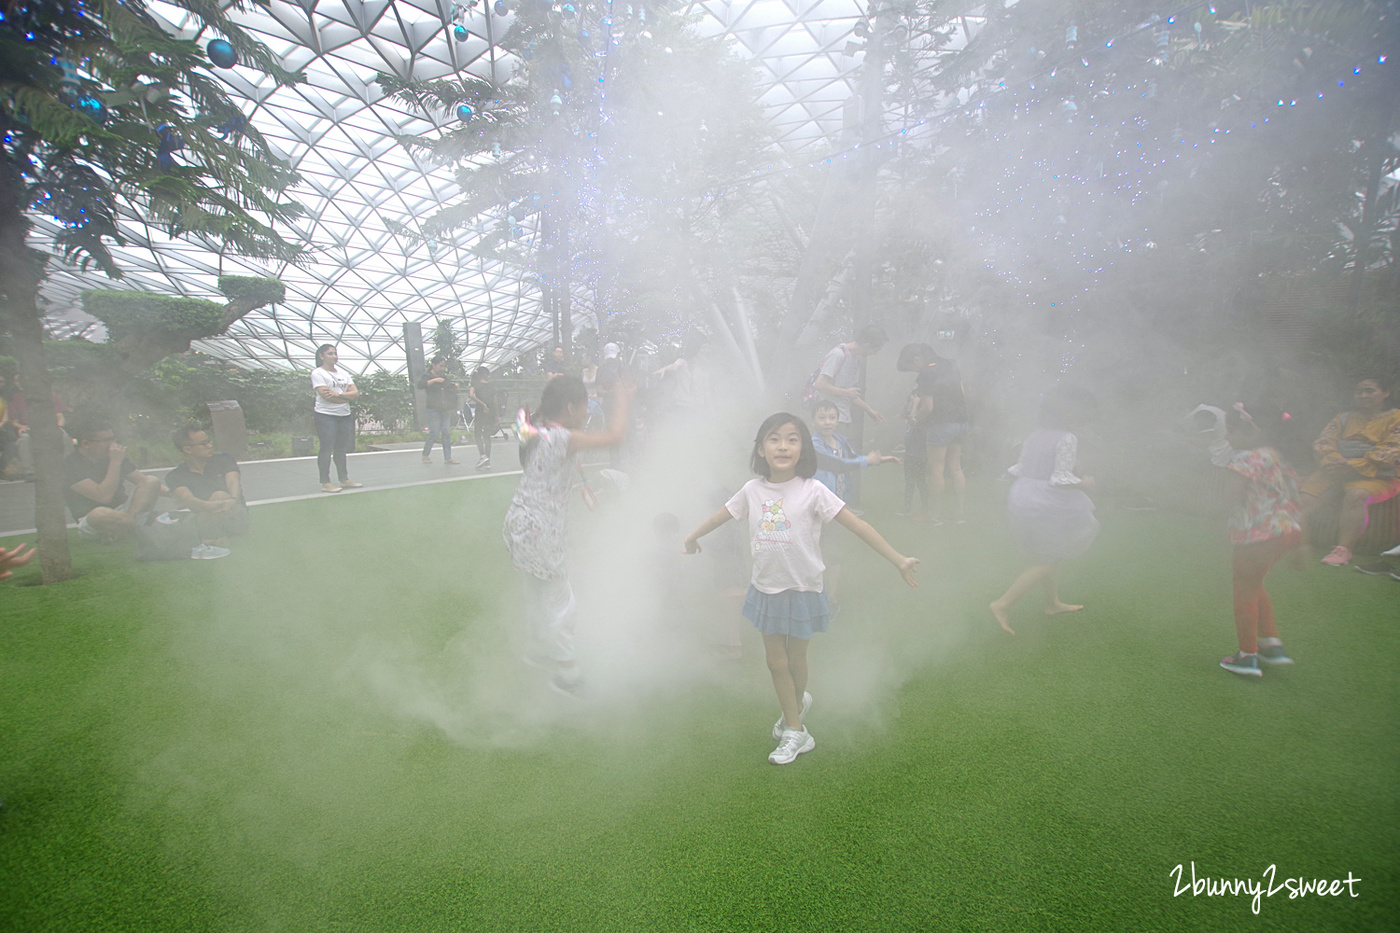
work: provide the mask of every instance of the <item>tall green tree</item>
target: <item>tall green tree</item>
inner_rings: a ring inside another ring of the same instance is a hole
[[[528,0],[515,7],[513,24],[501,44],[519,54],[522,64],[510,80],[498,86],[466,74],[431,82],[411,82],[381,74],[380,85],[439,125],[433,132],[400,140],[413,152],[456,167],[462,196],[421,225],[426,238],[463,233],[480,257],[512,263],[537,282],[558,344],[570,344],[573,299],[583,295],[607,332],[611,315],[644,315],[674,330],[696,316],[715,316],[716,296],[730,291],[729,270],[736,258],[765,245],[742,237],[739,218],[764,203],[739,181],[782,159],[772,150],[750,66],[733,56],[721,39],[700,37],[672,2],[627,5],[588,0],[555,5]]]
[[[270,74],[278,84],[294,84],[301,77],[283,70],[267,49],[228,18],[228,13],[255,5],[255,0],[215,3],[202,0],[173,0],[205,25],[198,39],[178,39],[164,30],[143,0],[17,1],[6,5],[0,25],[0,324],[9,333],[31,404],[41,575],[46,584],[72,577],[64,520],[61,436],[50,404],[50,379],[44,362],[42,317],[37,301],[50,256],[27,245],[34,211],[45,211],[59,227],[53,245],[65,259],[121,277],[109,244],[123,242],[117,218],[124,210],[162,227],[172,236],[195,236],[248,256],[296,260],[302,248],[279,235],[272,225],[298,216],[300,207],[280,194],[298,180],[215,81],[202,41],[227,43],[215,49]]]
[[[921,209],[908,221],[917,235],[938,243],[958,231],[956,249],[977,254],[958,290],[969,299],[982,266],[996,269],[1023,315],[1037,317],[1047,332],[1084,335],[1107,327],[1155,339],[1164,335],[1195,343],[1221,326],[1240,297],[1264,278],[1312,273],[1354,276],[1395,260],[1400,76],[1392,56],[1400,46],[1400,18],[1389,0],[1219,0],[1166,10],[1147,0],[1077,0],[1071,3],[987,4],[985,25],[959,55],[946,57],[928,83],[895,88],[912,113],[934,127],[909,178]]]

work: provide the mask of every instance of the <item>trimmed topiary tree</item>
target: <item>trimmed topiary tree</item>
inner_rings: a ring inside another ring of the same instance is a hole
[[[122,370],[129,374],[144,370],[168,356],[188,351],[192,341],[222,334],[235,322],[254,309],[285,299],[285,285],[272,278],[221,276],[218,288],[231,300],[223,305],[205,299],[187,298],[133,290],[87,290],[82,293],[83,309],[106,325],[110,341],[120,356]]]

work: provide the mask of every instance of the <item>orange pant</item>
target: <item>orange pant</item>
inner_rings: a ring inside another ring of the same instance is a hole
[[[1232,555],[1234,607],[1234,615],[1240,650],[1247,653],[1255,653],[1258,649],[1258,636],[1278,637],[1271,601],[1263,586],[1266,575],[1277,560],[1301,542],[1301,532],[1293,531],[1262,542],[1236,545]]]

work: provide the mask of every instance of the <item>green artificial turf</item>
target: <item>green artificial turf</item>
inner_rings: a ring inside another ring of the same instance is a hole
[[[498,532],[511,480],[448,484],[257,508],[254,532],[224,561],[135,564],[128,549],[74,543],[82,578],[59,587],[32,587],[32,567],[0,587],[0,931],[313,931],[1386,930],[1398,916],[1397,582],[1317,566],[1269,578],[1282,632],[1299,664],[1248,683],[1215,666],[1233,648],[1227,545],[1206,519],[1101,509],[1104,533],[1091,554],[1066,568],[1061,592],[1085,612],[1046,620],[1029,598],[1012,614],[1018,637],[1000,634],[984,610],[1019,569],[999,519],[957,527],[911,526],[891,518],[894,473],[871,485],[869,517],[897,547],[922,559],[919,590],[902,589],[893,569],[856,545],[845,548],[840,617],[811,647],[814,751],[784,768],[766,763],[775,708],[757,640],[746,631],[744,659],[727,666],[712,659],[695,632],[659,626],[644,652],[631,636],[601,650],[640,658],[641,668],[596,666],[588,702],[556,699],[514,651],[515,584]],[[1204,878],[1354,878],[1357,897],[1264,896],[1256,917],[1248,896],[1175,895],[1174,866]],[[973,514],[1000,515],[999,489],[981,489]],[[716,506],[685,503],[687,527]]]

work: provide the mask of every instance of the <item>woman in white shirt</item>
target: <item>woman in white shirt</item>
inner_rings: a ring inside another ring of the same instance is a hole
[[[318,466],[323,492],[339,492],[343,488],[358,488],[364,484],[349,480],[346,455],[354,448],[354,420],[350,403],[358,399],[359,393],[350,376],[337,369],[337,351],[334,345],[327,344],[319,347],[316,352],[317,367],[313,370],[311,379],[314,392],[313,418],[319,441]],[[339,485],[331,483],[329,469],[333,458],[339,478]]]

